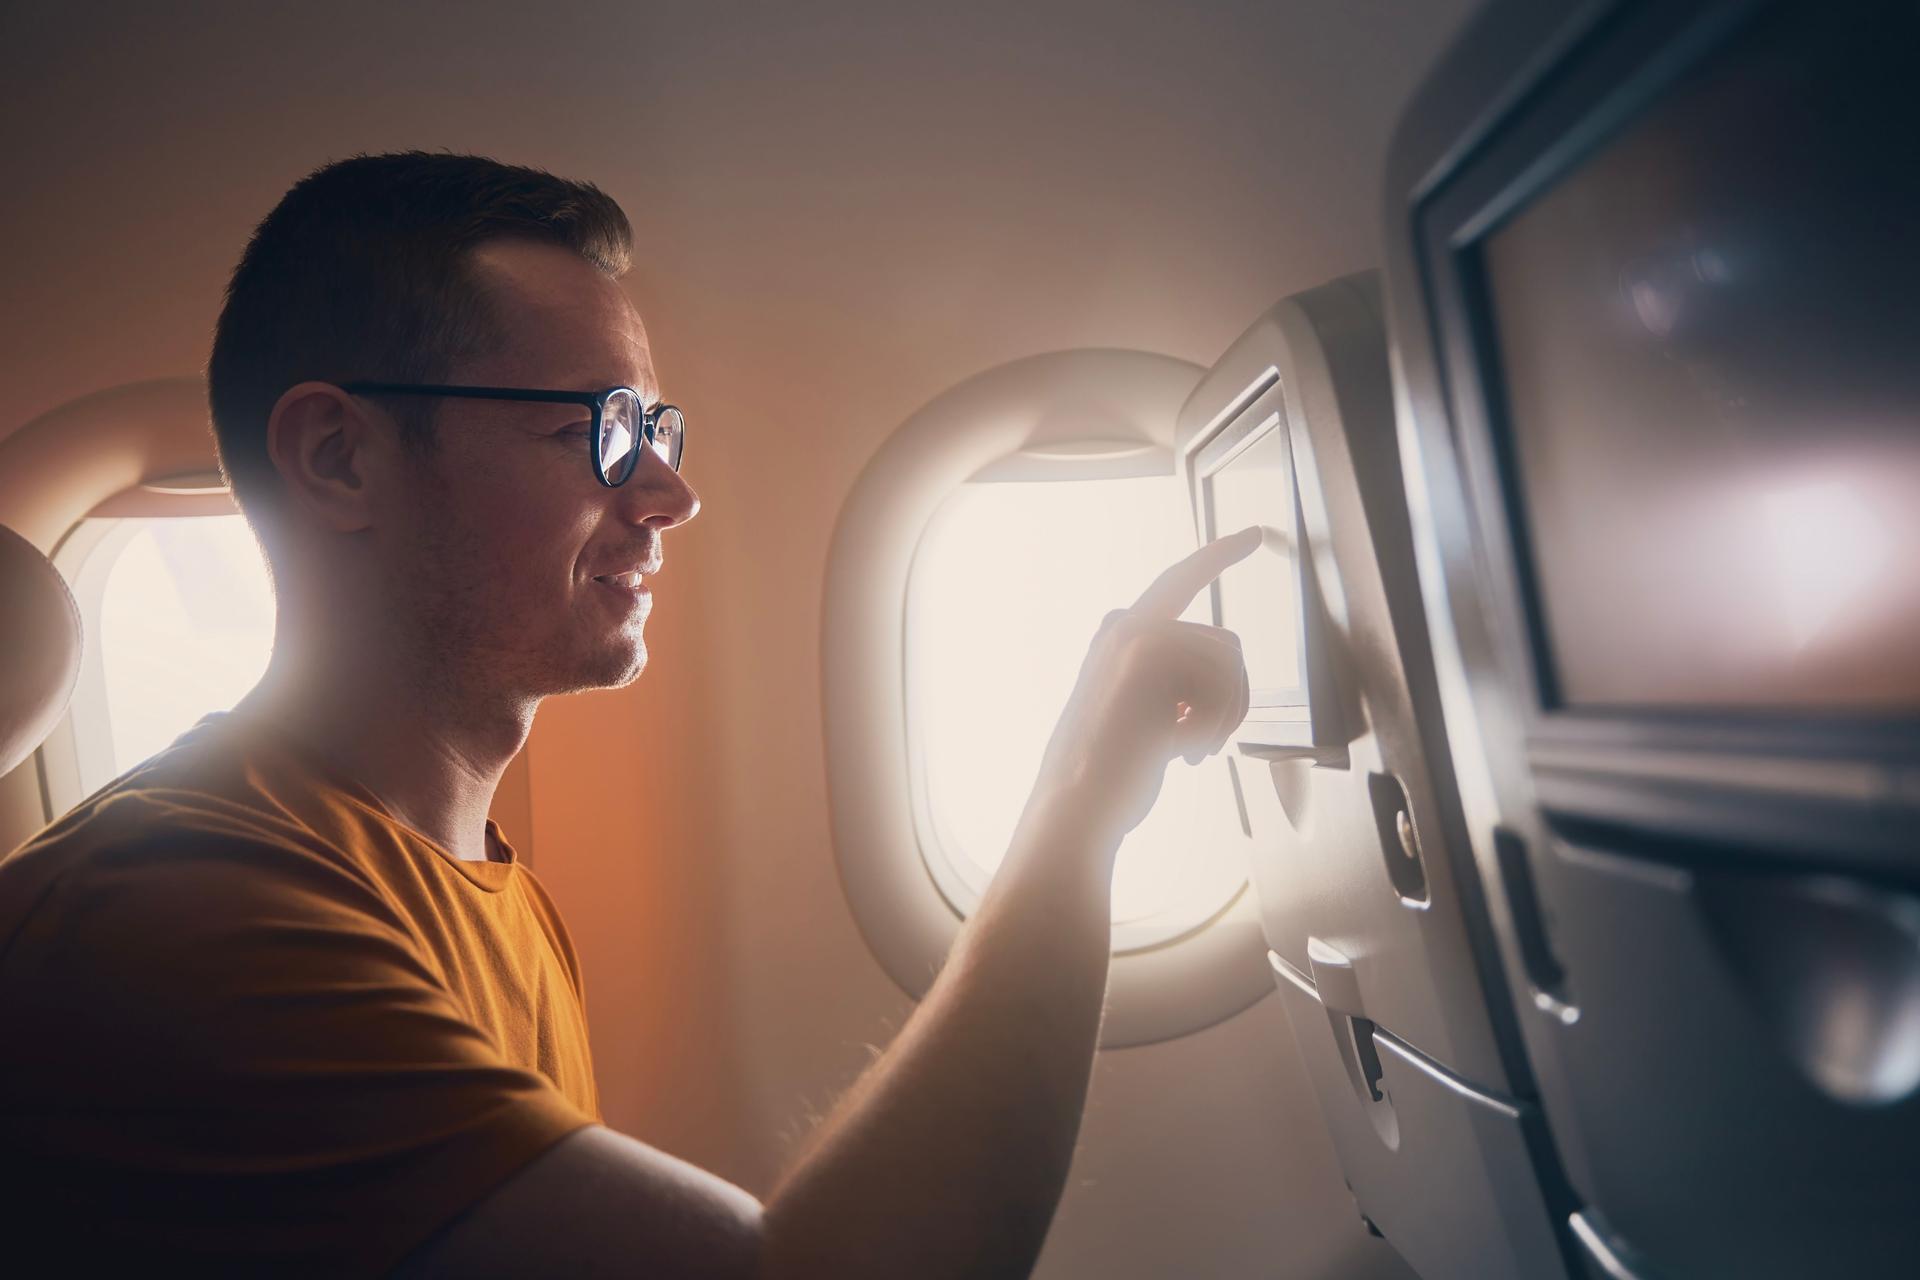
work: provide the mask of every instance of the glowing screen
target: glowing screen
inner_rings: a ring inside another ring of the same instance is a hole
[[[1291,531],[1294,500],[1290,458],[1284,432],[1274,424],[1205,481],[1213,536],[1223,536],[1256,524],[1269,530],[1258,552],[1226,571],[1219,580],[1220,624],[1240,635],[1255,705],[1303,702],[1299,632],[1299,597]]]

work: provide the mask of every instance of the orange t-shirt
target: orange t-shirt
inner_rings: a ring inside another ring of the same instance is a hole
[[[0,1268],[39,1258],[72,1275],[120,1267],[198,1274],[380,1274],[560,1137],[598,1119],[578,961],[553,903],[519,862],[470,863],[394,820],[368,791],[331,778],[270,731],[214,716],[0,862],[0,1240]]]

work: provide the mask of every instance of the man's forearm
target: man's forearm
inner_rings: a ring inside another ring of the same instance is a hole
[[[1004,864],[926,998],[890,1047],[843,1099],[766,1205],[761,1272],[768,1280],[826,1277],[977,1277],[1027,1274],[1037,1256],[1068,1173],[1096,1046],[1110,952],[1110,879],[1115,842],[1062,808],[1033,806],[1024,817]]]

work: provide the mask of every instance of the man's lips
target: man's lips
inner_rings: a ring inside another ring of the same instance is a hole
[[[651,595],[646,580],[659,572],[665,563],[662,549],[656,540],[650,540],[639,545],[621,548],[629,554],[591,577],[594,582],[621,595],[628,604],[637,607],[650,607]]]
[[[595,576],[592,581],[619,598],[621,610],[651,611],[652,595],[644,579],[643,570],[626,570]]]

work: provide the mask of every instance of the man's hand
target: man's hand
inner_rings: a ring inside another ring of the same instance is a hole
[[[1109,613],[1092,643],[1077,682],[1045,753],[1029,811],[1065,812],[1094,825],[1114,845],[1147,815],[1159,793],[1166,766],[1176,754],[1193,763],[1219,750],[1248,711],[1250,690],[1239,639],[1230,630],[1178,620],[1201,590],[1261,545],[1262,531],[1256,526],[1210,543],[1162,573],[1130,608]]]

